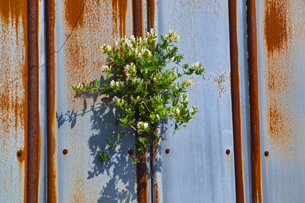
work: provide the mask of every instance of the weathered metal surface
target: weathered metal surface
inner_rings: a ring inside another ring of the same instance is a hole
[[[27,180],[27,186],[28,190],[27,197],[27,202],[31,202],[35,203],[38,202],[39,185],[40,163],[40,149],[41,147],[40,122],[39,105],[40,107],[39,98],[39,46],[38,42],[39,28],[39,5],[38,0],[32,0],[28,2],[28,68],[28,131],[28,149]]]
[[[248,42],[249,62],[249,80],[250,102],[250,111],[251,133],[251,159],[252,181],[252,188],[253,202],[262,202],[262,192],[261,159],[261,154],[260,131],[260,120],[259,97],[259,92],[258,69],[258,59],[257,52],[258,54],[257,45],[257,30],[256,5],[256,0],[247,0],[248,16],[247,20],[248,24],[248,34],[249,38]]]
[[[0,176],[1,183],[0,190],[0,202],[26,202],[27,196],[27,157],[28,109],[28,63],[27,59],[28,55],[28,19],[27,10],[28,6],[26,0],[16,1],[12,0],[0,1],[0,75],[1,79],[0,86],[1,87],[0,108],[1,115],[0,122],[0,167],[1,165]]]
[[[231,69],[231,86],[232,108],[233,123],[234,151],[235,172],[236,198],[236,202],[245,203],[244,181],[243,164],[243,151],[242,128],[242,118],[241,109],[242,107],[241,102],[240,74],[239,47],[238,26],[238,22],[243,18],[238,18],[238,0],[233,0],[229,2],[229,14],[230,36],[230,47]],[[244,35],[244,26],[240,30]],[[240,67],[245,69],[245,66]],[[243,36],[239,39],[242,40]],[[245,57],[242,54],[241,57]]]
[[[251,147],[250,124],[249,96],[249,85],[248,64],[247,33],[247,17],[246,0],[237,0],[237,17],[236,15],[237,23],[237,28],[238,50],[239,81],[240,99],[240,117],[242,145],[242,160],[243,180],[244,202],[251,202],[252,198],[252,193],[251,162]],[[236,186],[236,193],[240,190]],[[239,171],[234,174],[238,175]]]
[[[47,55],[46,59],[47,65],[47,118],[47,171],[47,203],[58,203],[58,198],[57,173],[57,169],[56,154],[57,150],[56,139],[56,119],[55,114],[56,108],[55,104],[56,94],[56,58],[55,25],[56,16],[55,13],[55,0],[47,0],[46,3],[46,50]]]
[[[305,111],[304,104],[304,54],[305,37],[304,36],[305,22],[304,10],[305,2],[300,0],[292,1],[265,0],[257,2],[256,12],[257,18],[257,47],[259,90],[259,102],[260,110],[261,158],[263,202],[303,202],[305,197],[304,192],[304,186],[305,176],[303,171],[305,166],[304,149],[305,140],[304,133],[304,115]],[[266,155],[262,155],[266,151]]]
[[[100,46],[104,44],[115,45],[114,40],[119,37],[133,34],[133,8],[132,1],[126,0],[98,1],[81,0],[75,1],[67,0],[63,1],[57,0],[55,2],[49,1],[48,26],[49,43],[48,54],[48,70],[50,67],[48,78],[52,84],[48,84],[49,99],[48,114],[48,125],[50,125],[48,133],[48,165],[50,175],[48,187],[54,187],[48,191],[48,196],[52,197],[51,203],[60,202],[137,202],[136,183],[136,165],[132,163],[127,155],[129,148],[135,148],[132,144],[135,138],[131,133],[125,141],[125,145],[111,153],[113,159],[106,164],[102,163],[99,154],[106,146],[106,138],[111,138],[114,129],[106,124],[114,122],[115,111],[111,104],[111,98],[99,96],[95,94],[87,94],[77,95],[69,87],[83,82],[87,83],[93,81],[96,77],[102,80],[100,66],[106,63],[106,56],[100,50]],[[62,153],[65,148],[69,153]]]
[[[224,0],[208,1],[158,0],[158,26],[159,34],[166,34],[170,28],[177,30],[181,40],[178,45],[180,50],[185,56],[184,62],[193,63],[191,62],[201,61],[206,69],[206,81],[201,77],[194,76],[194,87],[191,87],[188,92],[190,100],[190,105],[198,105],[200,112],[196,114],[196,119],[191,121],[186,128],[179,131],[174,135],[172,127],[165,135],[165,139],[162,143],[161,157],[162,184],[158,185],[162,193],[163,202],[173,202],[177,203],[192,202],[236,202],[235,190],[234,159],[231,92],[230,69],[229,25],[228,2]],[[168,154],[164,153],[167,148],[171,150]],[[230,149],[230,153],[226,154],[226,149]]]

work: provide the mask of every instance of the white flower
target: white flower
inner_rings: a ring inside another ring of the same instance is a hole
[[[200,66],[201,64],[198,62],[192,64],[192,67],[196,72],[197,70]]]
[[[110,84],[111,87],[114,87],[115,85],[115,81],[113,79]]]
[[[159,121],[160,119],[160,117],[157,113],[156,116]]]
[[[111,51],[111,49],[112,49],[110,45],[108,45],[106,46],[107,50],[107,51]]]
[[[148,128],[148,123],[144,123],[144,129]]]
[[[135,42],[135,38],[134,35],[131,35],[130,40],[133,42]]]
[[[180,109],[178,107],[176,110],[177,115],[181,114],[180,113]]]
[[[189,112],[191,115],[194,111],[192,107],[189,111]]]

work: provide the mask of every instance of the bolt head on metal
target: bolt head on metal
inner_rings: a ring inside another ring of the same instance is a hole
[[[129,149],[128,151],[128,155],[131,156],[133,156],[134,152],[132,149]]]
[[[265,151],[264,154],[266,157],[269,156],[269,151]]]
[[[231,154],[230,153],[230,149],[227,149],[226,152],[227,155]]]
[[[17,152],[17,156],[20,157],[22,156],[22,150],[20,150]]]
[[[68,154],[68,150],[66,149],[64,149],[63,152],[64,155]]]
[[[165,152],[168,154],[170,151],[170,149],[168,147]]]

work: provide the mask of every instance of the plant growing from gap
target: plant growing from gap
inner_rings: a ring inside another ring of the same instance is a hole
[[[166,119],[171,119],[174,127],[174,133],[191,120],[198,111],[198,107],[194,106],[189,108],[189,100],[186,89],[194,84],[191,79],[178,80],[185,75],[189,76],[194,74],[203,76],[205,70],[200,62],[193,63],[191,67],[189,64],[180,64],[185,55],[178,53],[178,48],[175,44],[179,41],[179,36],[175,30],[169,30],[165,37],[161,35],[161,41],[156,44],[157,34],[156,30],[152,29],[147,33],[145,38],[137,37],[132,36],[128,38],[124,37],[116,41],[116,49],[104,44],[101,49],[112,61],[108,64],[101,67],[106,76],[105,84],[101,85],[98,79],[89,84],[80,84],[70,88],[78,93],[85,91],[89,91],[93,92],[102,90],[102,94],[108,95],[113,95],[113,104],[117,109],[121,109],[122,113],[118,114],[114,123],[108,124],[116,129],[111,139],[107,139],[108,146],[105,151],[100,153],[102,160],[106,161],[110,159],[109,152],[122,144],[123,139],[127,134],[127,129],[131,128],[140,135],[135,142],[137,153],[144,154],[148,146],[158,144],[162,136],[155,130],[162,125]],[[135,154],[131,160],[138,161],[137,157]],[[172,67],[166,68],[168,64],[174,65]]]

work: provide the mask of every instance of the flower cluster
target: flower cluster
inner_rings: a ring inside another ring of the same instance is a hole
[[[112,126],[118,130],[115,134],[113,140],[107,140],[109,148],[114,148],[121,143],[122,137],[126,135],[126,130],[132,128],[139,136],[136,143],[137,147],[137,153],[145,153],[146,146],[158,142],[161,137],[156,130],[166,119],[171,119],[176,131],[190,121],[198,111],[198,107],[193,106],[189,108],[189,98],[186,92],[188,87],[193,86],[193,80],[189,79],[182,79],[182,77],[195,74],[203,77],[204,69],[199,61],[191,65],[187,64],[180,65],[185,56],[178,52],[178,47],[174,44],[179,40],[179,36],[175,30],[169,30],[165,37],[161,36],[160,42],[156,43],[158,35],[156,30],[152,29],[147,33],[145,38],[130,36],[129,38],[125,37],[116,40],[114,49],[108,45],[101,46],[101,50],[111,59],[109,64],[101,66],[102,72],[106,73],[105,82],[102,87],[99,81],[95,80],[92,84],[85,84],[72,87],[76,92],[102,90],[103,94],[113,95],[113,103],[116,109],[121,109],[123,113],[118,114],[115,122]],[[108,159],[107,153],[103,152],[101,156],[103,160]],[[174,64],[171,68],[165,68],[169,63]]]
[[[174,30],[170,29],[168,34],[165,35],[166,39],[167,39],[171,42],[173,43],[178,41],[179,40],[179,36],[176,32],[176,30]]]
[[[133,63],[129,64],[124,67],[125,74],[127,78],[127,79],[131,79],[135,77],[137,72],[136,67]]]

